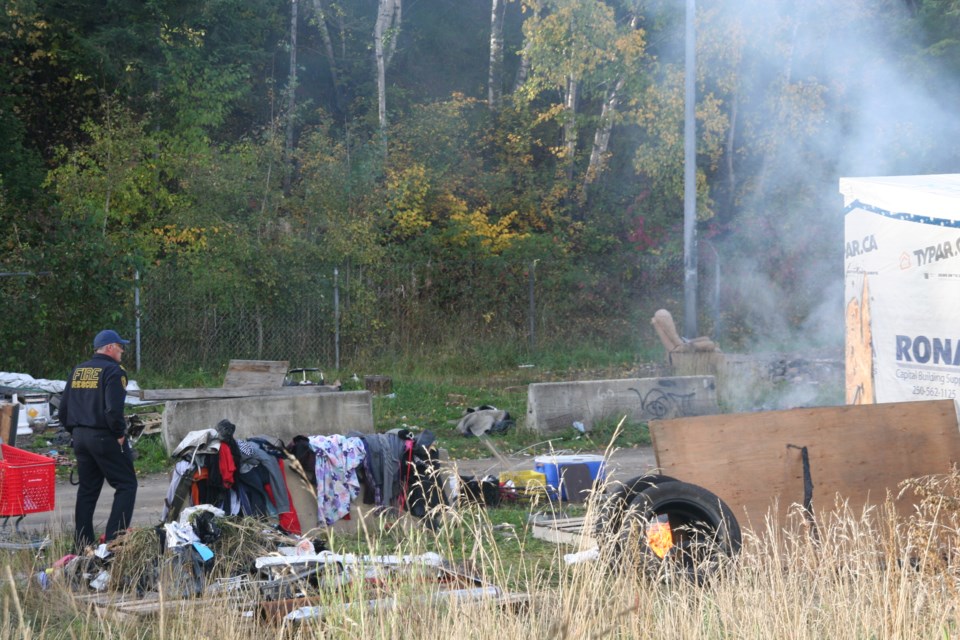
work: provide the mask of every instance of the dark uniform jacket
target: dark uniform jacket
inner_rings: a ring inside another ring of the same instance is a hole
[[[62,394],[59,409],[59,417],[66,430],[71,433],[76,426],[109,430],[117,439],[125,434],[124,403],[126,395],[127,376],[124,368],[112,358],[104,354],[95,354],[91,359],[77,366],[73,371]]]

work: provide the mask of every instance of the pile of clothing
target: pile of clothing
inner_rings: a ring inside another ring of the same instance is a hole
[[[221,420],[214,428],[189,432],[172,453],[176,461],[164,507],[163,522],[175,521],[185,507],[207,504],[222,510],[226,515],[264,517],[277,517],[280,530],[300,535],[319,525],[330,525],[350,514],[350,503],[363,493],[363,503],[407,511],[416,517],[425,517],[436,507],[447,503],[433,433],[426,431],[416,435],[402,428],[383,434],[365,434],[296,436],[289,444],[271,436],[235,438],[236,426],[228,420]]]

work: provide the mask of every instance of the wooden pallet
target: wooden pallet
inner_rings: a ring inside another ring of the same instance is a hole
[[[586,525],[586,517],[571,517],[569,518],[547,519],[534,520],[531,524],[532,535],[537,539],[560,544],[572,544],[587,547],[597,545],[592,533]]]

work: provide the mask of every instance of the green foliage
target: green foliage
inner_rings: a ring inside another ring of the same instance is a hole
[[[915,10],[917,16],[923,28],[922,37],[925,47],[921,54],[939,61],[954,72],[960,69],[960,40],[957,36],[958,23],[960,23],[960,4],[955,0],[921,0],[909,3]]]
[[[0,288],[6,311],[0,318],[5,344],[0,360],[0,369],[25,372],[38,377],[64,378],[71,366],[92,352],[92,339],[96,332],[106,327],[112,327],[123,333],[129,333],[134,321],[123,313],[132,303],[133,292],[131,286],[133,265],[125,249],[100,233],[99,225],[86,220],[60,222],[52,229],[46,230],[43,243],[22,247],[19,261],[6,263],[17,271],[38,275],[0,279]]]
[[[530,330],[529,287],[534,282],[533,330],[541,338],[628,341],[655,308],[677,304],[680,281],[669,273],[681,256],[682,152],[682,7],[664,0],[525,0],[506,4],[504,71],[527,71],[526,81],[492,108],[484,100],[489,41],[476,21],[488,19],[486,5],[425,0],[405,14],[388,80],[389,146],[384,155],[377,133],[376,95],[369,50],[376,3],[319,2],[305,7],[300,25],[295,113],[284,113],[277,98],[288,90],[289,4],[240,0],[141,3],[115,2],[94,17],[84,3],[11,0],[0,13],[0,141],[8,152],[0,161],[1,264],[6,270],[50,272],[49,279],[0,283],[16,310],[0,324],[9,329],[4,357],[10,366],[62,369],[84,350],[92,327],[131,325],[130,290],[135,269],[149,288],[149,314],[179,317],[148,325],[156,367],[216,369],[234,347],[254,357],[295,347],[299,359],[330,359],[308,344],[310,336],[332,337],[338,319],[344,359],[360,361],[396,351],[411,354],[500,340],[526,352]],[[883,155],[873,166],[940,171],[957,153],[941,143],[951,135],[892,100],[901,94],[936,94],[942,109],[954,77],[937,74],[937,63],[955,67],[950,27],[958,17],[954,1],[909,2],[910,13],[893,0],[836,4],[818,0],[793,6],[708,0],[698,4],[698,225],[728,267],[735,256],[750,256],[757,287],[723,291],[726,318],[746,344],[774,328],[758,324],[768,309],[782,314],[775,325],[794,330],[807,326],[822,300],[822,275],[809,265],[833,265],[841,245],[810,233],[809,212],[835,209],[835,177]],[[861,111],[892,78],[910,75],[916,85],[883,99],[877,120],[860,124]],[[27,320],[45,334],[43,355],[32,355]],[[336,266],[344,299],[335,313],[330,302]],[[780,299],[751,306],[763,282]],[[869,132],[868,152],[853,148],[853,133]],[[269,331],[272,314],[295,339]],[[893,52],[848,44],[894,42]]]
[[[532,74],[528,89],[533,93],[549,88],[561,91],[565,89],[568,79],[583,79],[603,67],[604,63],[614,59],[615,17],[612,8],[602,1],[560,0],[528,0],[524,3],[533,16],[523,24],[529,47],[528,53]]]
[[[172,168],[164,164],[174,154],[157,137],[145,133],[143,122],[127,109],[107,102],[101,123],[89,121],[83,127],[91,142],[77,150],[60,149],[59,166],[49,173],[47,184],[57,194],[65,221],[82,220],[100,225],[102,236],[108,237],[128,252],[142,256],[150,263],[156,251],[154,230],[173,212],[185,204],[169,186]]]
[[[375,263],[382,255],[382,228],[386,224],[380,209],[384,193],[380,181],[382,171],[380,150],[368,141],[354,143],[349,135],[339,139],[329,121],[325,119],[320,125],[305,132],[298,149],[298,161],[301,178],[290,208],[302,222],[306,237],[315,248],[318,256],[336,256],[339,260],[361,264]]]

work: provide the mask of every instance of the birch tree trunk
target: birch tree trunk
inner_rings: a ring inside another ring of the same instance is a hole
[[[374,42],[377,76],[378,106],[378,118],[383,144],[386,140],[387,120],[386,115],[385,74],[396,48],[396,42],[400,24],[402,4],[402,0],[379,0],[378,13],[374,33]]]
[[[576,148],[577,136],[576,113],[579,90],[579,81],[576,77],[569,76],[567,79],[567,89],[564,102],[563,148],[564,146],[566,160],[570,163],[570,167],[569,171],[572,171],[572,165]]]
[[[619,95],[625,82],[624,78],[620,77],[613,88],[609,91],[602,106],[600,117],[595,134],[584,182],[584,187],[590,184],[597,176],[601,170],[603,161],[609,147],[609,142],[614,120],[619,102]]]
[[[492,109],[496,109],[499,105],[502,95],[503,36],[504,8],[506,0],[491,0],[491,18],[490,53],[488,75],[488,106]]]
[[[609,147],[609,141],[620,98],[620,94],[625,83],[625,78],[622,72],[607,94],[603,103],[597,128],[595,134],[589,162],[584,181],[584,187],[590,184],[599,174],[602,169],[602,164]],[[635,15],[630,22],[630,31],[636,29],[640,19]]]
[[[283,182],[283,191],[286,197],[290,195],[293,167],[294,126],[295,120],[297,75],[297,60],[298,0],[291,0],[290,44],[289,65],[289,73],[287,93],[287,105],[285,141],[284,147],[285,167]]]
[[[313,0],[313,4],[317,25],[319,31],[324,45],[324,49],[329,62],[332,83],[334,88],[334,97],[336,106],[338,110],[343,110],[343,102],[342,87],[338,70],[338,65],[327,23],[325,0]]]

